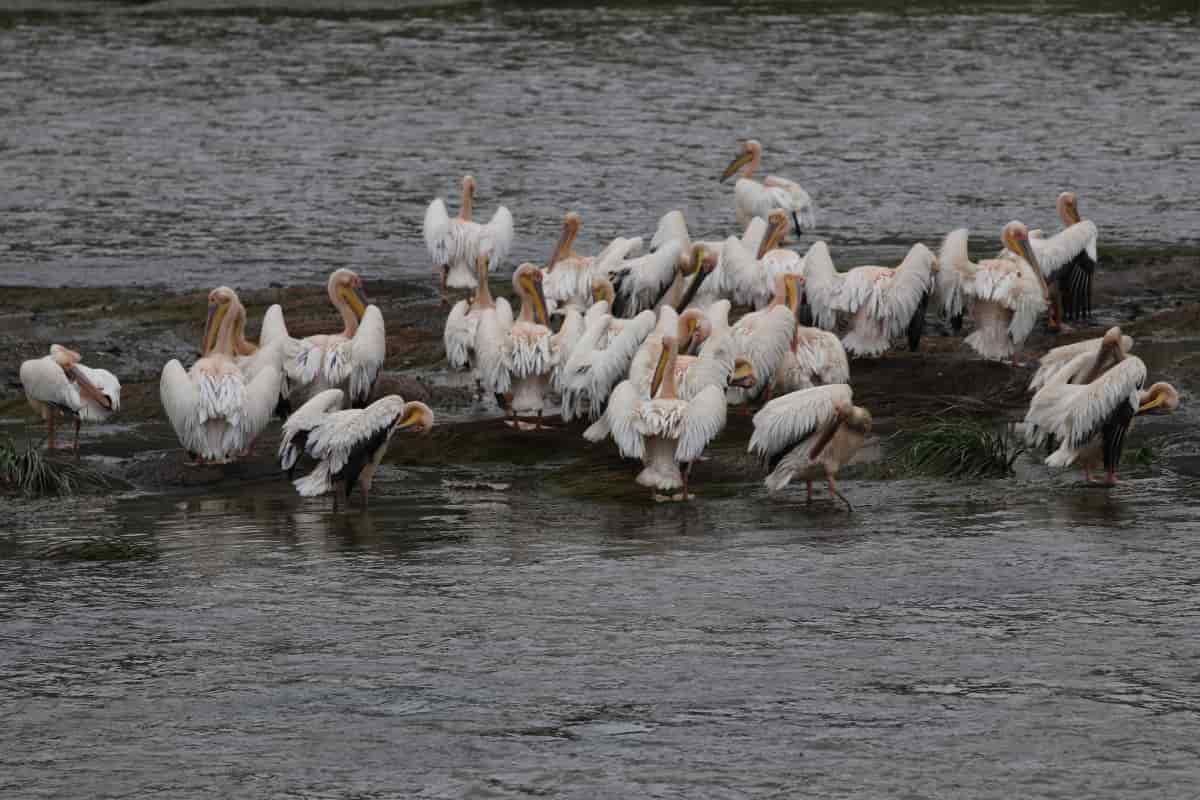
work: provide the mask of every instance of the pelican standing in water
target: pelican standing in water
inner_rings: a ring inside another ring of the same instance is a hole
[[[86,367],[80,363],[81,357],[79,353],[57,344],[51,344],[49,355],[25,361],[20,365],[19,376],[29,404],[48,425],[47,449],[56,449],[55,434],[55,417],[59,415],[73,419],[75,434],[73,449],[78,453],[78,441],[81,422],[103,422],[119,411],[121,386],[117,377],[107,370]]]
[[[203,356],[186,372],[178,360],[172,359],[163,369],[160,382],[160,396],[163,407],[182,445],[202,463],[228,463],[248,453],[254,441],[269,422],[278,401],[282,376],[283,344],[275,342],[267,352],[275,357],[273,363],[267,363],[249,382],[235,360],[235,330],[246,311],[231,289],[220,287],[209,294],[208,320],[205,328]]]
[[[345,393],[339,389],[327,389],[315,395],[299,408],[287,417],[283,424],[278,454],[281,468],[288,473],[289,480],[293,478],[296,465],[306,450],[309,435],[313,429],[322,422],[329,413],[344,409]]]
[[[317,496],[334,490],[334,511],[347,504],[347,497],[357,485],[361,491],[363,509],[367,509],[368,497],[374,475],[387,451],[390,439],[397,431],[406,430],[417,433],[430,431],[434,424],[433,411],[423,403],[415,401],[405,402],[399,395],[388,395],[361,409],[348,409],[326,413],[306,429],[304,450],[318,462],[311,473],[294,481],[298,494],[306,497]]]
[[[1076,371],[1073,365],[1061,369],[1034,395],[1025,418],[1027,440],[1033,445],[1041,445],[1051,434],[1060,446],[1044,460],[1048,466],[1065,467],[1078,462],[1088,482],[1093,482],[1092,472],[1102,466],[1105,471],[1104,485],[1117,484],[1116,474],[1127,433],[1136,415],[1170,413],[1180,406],[1178,391],[1168,383],[1155,383],[1146,391],[1142,390],[1147,372],[1145,364],[1137,356],[1124,356],[1119,336],[1112,339],[1106,335],[1104,344],[1096,354],[1084,352],[1075,357],[1075,365],[1092,363],[1082,384],[1067,383]],[[1116,359],[1115,365],[1107,367],[1105,360]]]
[[[430,203],[424,219],[423,234],[431,258],[440,277],[440,288],[444,297],[447,289],[474,289],[477,285],[476,263],[481,243],[488,241],[488,271],[494,271],[505,262],[513,241],[513,218],[506,206],[500,206],[486,226],[472,220],[476,181],[469,175],[462,178],[462,204],[457,218],[449,218],[444,202],[438,197]]]
[[[1131,336],[1123,335],[1119,327],[1113,326],[1103,336],[1053,348],[1039,358],[1039,367],[1031,380],[1028,391],[1036,392],[1052,380],[1061,370],[1066,370],[1065,383],[1086,382],[1100,373],[1087,378],[1100,356],[1105,356],[1111,359],[1114,365],[1133,349],[1134,341]],[[1101,367],[1106,362],[1100,360]],[[1084,355],[1089,357],[1080,359]]]
[[[279,341],[284,343],[286,377],[295,401],[300,404],[326,388],[343,388],[351,405],[362,406],[366,401],[386,355],[386,336],[382,314],[376,305],[369,305],[361,278],[350,269],[340,269],[332,273],[327,283],[327,291],[330,301],[343,320],[343,328],[339,333],[315,335],[298,340],[290,338],[281,310],[274,306],[268,310],[259,343],[264,347]]]
[[[810,195],[798,184],[785,178],[769,175],[760,183],[752,179],[761,165],[762,147],[758,141],[751,139],[742,144],[739,153],[726,168],[721,177],[722,182],[740,171],[741,175],[735,183],[735,206],[738,224],[745,225],[755,216],[766,218],[777,207],[791,215],[797,238],[804,227],[815,227],[814,207]]]
[[[476,338],[479,321],[487,312],[495,312],[497,324],[504,330],[511,328],[513,320],[512,310],[507,298],[492,298],[487,279],[488,254],[481,251],[476,257],[479,281],[472,299],[459,301],[450,312],[444,329],[444,343],[449,365],[452,369],[469,369],[474,379],[478,395],[483,395],[483,381],[475,349]]]
[[[1002,239],[1006,247],[1022,255],[1021,259],[1000,258],[983,260],[977,264],[970,261],[967,254],[968,229],[956,229],[945,238],[941,249],[936,284],[946,316],[952,319],[969,308],[975,322],[975,331],[966,338],[966,344],[985,358],[997,360],[1011,359],[1017,365],[1017,351],[1030,334],[1039,315],[1049,307],[1052,328],[1058,328],[1053,307],[1049,302],[1049,289],[1030,242],[1028,230],[1022,223],[1013,220],[1003,228]]]
[[[1060,321],[1082,319],[1090,315],[1092,282],[1097,265],[1097,246],[1098,232],[1094,223],[1089,220],[1082,220],[1078,212],[1077,197],[1074,192],[1062,192],[1057,199],[1056,208],[1065,229],[1047,238],[1038,231],[1031,231],[1029,242],[1042,273],[1050,286],[1050,299],[1054,310],[1053,319]],[[1002,253],[1002,257],[1021,258],[1019,254],[1006,247]],[[1060,332],[1070,332],[1070,327],[1060,324]]]
[[[632,415],[631,426],[634,438],[622,448],[640,457],[645,466],[636,479],[639,484],[651,488],[653,498],[658,501],[677,499],[688,501],[688,478],[691,463],[698,459],[709,442],[721,432],[726,422],[726,405],[722,387],[708,386],[690,401],[679,398],[676,382],[677,341],[672,337],[662,339],[662,350],[651,387],[652,398],[637,405]]]
[[[769,492],[773,494],[782,490],[792,480],[798,478],[807,481],[807,501],[812,503],[812,482],[823,477],[827,480],[831,494],[845,502],[848,511],[853,510],[850,502],[837,490],[835,478],[841,467],[848,463],[862,446],[873,425],[871,415],[865,408],[853,405],[851,387],[845,384],[832,384],[795,392],[776,398],[764,406],[753,418],[754,428],[748,451],[757,454],[765,461],[770,471],[765,480]]]

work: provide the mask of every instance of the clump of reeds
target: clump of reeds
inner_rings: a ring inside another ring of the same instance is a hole
[[[1009,425],[999,426],[969,419],[939,421],[906,437],[906,442],[897,458],[899,470],[904,473],[963,479],[1006,477],[1014,474],[1013,464],[1026,448]]]
[[[47,496],[60,496],[122,487],[123,483],[112,476],[77,463],[46,458],[41,449],[32,443],[21,448],[9,437],[0,438],[0,490],[18,493],[28,497]]]

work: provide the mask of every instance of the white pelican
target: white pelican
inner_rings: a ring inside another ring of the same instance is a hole
[[[872,426],[871,414],[864,408],[853,405],[851,386],[844,384],[831,384],[795,392],[776,398],[764,406],[753,418],[754,430],[748,449],[765,460],[770,471],[765,480],[769,492],[773,494],[783,489],[791,480],[798,478],[807,481],[807,501],[812,502],[812,482],[823,477],[827,479],[831,494],[839,498],[852,510],[851,503],[837,490],[835,479],[837,473],[861,447]]]
[[[486,253],[479,253],[476,257],[479,280],[472,300],[460,300],[451,310],[444,329],[444,343],[449,365],[452,369],[470,369],[478,391],[482,396],[483,382],[475,350],[476,334],[479,321],[485,312],[490,310],[495,312],[498,325],[505,330],[512,327],[513,315],[508,299],[502,298],[493,299],[487,280],[487,267],[488,257]]]
[[[60,415],[74,419],[75,436],[73,448],[78,453],[78,439],[81,421],[104,422],[119,410],[121,386],[116,376],[106,370],[88,367],[79,363],[81,357],[79,353],[57,344],[51,344],[49,355],[36,359],[26,360],[20,365],[19,376],[29,403],[48,425],[47,449],[55,449],[55,416]]]
[[[756,250],[751,250],[734,237],[730,237],[723,248],[713,283],[721,295],[739,304],[761,309],[768,304],[774,294],[776,277],[786,274],[803,276],[804,260],[798,253],[778,247],[788,226],[787,218],[782,210],[776,209],[770,213],[765,234]]]
[[[1014,220],[1003,228],[1002,240],[1007,247],[1022,254],[1022,259],[999,258],[983,260],[977,264],[970,261],[967,254],[968,233],[966,229],[953,230],[945,239],[941,249],[936,283],[946,316],[952,318],[962,313],[968,304],[975,321],[975,331],[965,339],[966,343],[985,358],[999,360],[1011,358],[1016,365],[1016,353],[1031,332],[1038,317],[1048,306],[1049,290],[1031,246],[1027,228]]]
[[[645,467],[636,479],[639,484],[650,487],[655,500],[670,500],[679,492],[681,500],[688,500],[688,475],[691,463],[698,459],[709,442],[721,432],[726,422],[726,407],[723,389],[715,385],[705,388],[689,401],[679,397],[676,380],[677,341],[672,337],[662,339],[662,349],[651,385],[651,399],[637,403],[629,420],[628,436],[617,443],[623,454],[642,458]],[[617,391],[634,392],[627,380]]]
[[[374,475],[387,450],[390,439],[399,429],[417,433],[430,431],[434,424],[434,414],[424,403],[415,401],[405,402],[399,395],[388,395],[361,409],[350,409],[330,412],[306,429],[305,452],[319,462],[310,474],[293,481],[298,493],[306,498],[335,490],[334,509],[347,504],[347,498],[357,484],[361,491],[363,508],[367,508],[369,492]]]
[[[614,386],[625,376],[636,353],[643,342],[655,328],[656,314],[648,309],[630,320],[616,319],[608,313],[613,297],[613,286],[607,279],[599,278],[594,281],[594,291],[597,301],[589,308],[584,320],[584,331],[574,345],[558,378],[562,399],[562,414],[565,422],[581,415],[584,401],[587,400],[591,418],[597,418]]]
[[[796,314],[803,278],[792,274],[782,274],[775,279],[775,295],[766,309],[743,315],[731,328],[737,354],[750,362],[755,376],[759,383],[758,393],[768,389],[790,350],[797,328]],[[730,404],[743,404],[753,395],[737,387],[731,388],[727,396]],[[712,318],[715,331],[719,331],[724,321],[720,314]]]
[[[642,247],[642,239],[638,237],[631,238],[617,237],[595,257],[578,255],[572,248],[582,223],[580,215],[575,212],[568,212],[564,217],[562,231],[542,273],[543,277],[543,293],[550,311],[555,312],[566,306],[573,306],[581,312],[591,304],[592,280],[600,271],[600,267],[609,263],[616,263],[627,256],[636,253]]]
[[[1114,364],[1119,361],[1133,348],[1134,340],[1121,332],[1120,328],[1114,326],[1107,331],[1103,337],[1090,339],[1054,348],[1039,358],[1039,366],[1030,383],[1028,390],[1035,392],[1051,381],[1059,371],[1065,369],[1069,370],[1064,381],[1068,383],[1089,383],[1095,376],[1088,377],[1094,365],[1098,363],[1103,367],[1104,361],[1095,361],[1097,356],[1106,356],[1111,358]],[[1081,360],[1078,357],[1085,354],[1093,358]]]
[[[444,201],[437,197],[430,203],[424,219],[423,234],[431,258],[440,277],[440,284],[443,295],[447,288],[460,289],[474,289],[478,283],[475,266],[481,243],[488,240],[488,269],[492,272],[504,263],[513,242],[513,219],[507,207],[500,206],[488,224],[482,225],[471,220],[476,186],[474,178],[468,175],[462,179],[462,204],[458,218],[449,218]]]
[[[835,334],[820,329],[801,325],[797,329],[789,351],[785,355],[776,373],[775,380],[770,388],[768,397],[781,395],[815,386],[850,382],[850,373],[848,359],[841,342]]]
[[[339,389],[328,389],[318,393],[287,417],[282,427],[281,438],[278,452],[281,468],[286,471],[291,480],[297,463],[306,450],[309,435],[313,428],[323,421],[329,413],[344,409],[345,393]]]
[[[600,262],[592,280],[599,278],[607,279],[613,287],[613,296],[610,302],[610,311],[615,317],[630,318],[645,310],[654,309],[667,298],[673,288],[683,283],[679,277],[692,268],[697,262],[690,251],[685,251],[679,241],[670,241],[648,254],[626,260],[619,251]]]
[[[1107,346],[1095,355],[1083,353],[1075,357],[1077,361],[1093,363],[1087,384],[1066,383],[1074,370],[1061,369],[1034,395],[1025,418],[1027,440],[1034,445],[1039,445],[1052,435],[1059,444],[1058,449],[1044,460],[1048,466],[1065,467],[1078,462],[1084,471],[1086,480],[1092,482],[1092,472],[1101,465],[1106,471],[1105,484],[1114,485],[1125,437],[1136,415],[1148,413],[1170,413],[1179,407],[1179,393],[1168,383],[1154,383],[1147,392],[1142,390],[1146,377],[1146,366],[1137,356],[1123,356],[1118,343],[1115,354],[1119,362],[1102,373],[1104,359],[1108,357]]]
[[[742,144],[740,153],[730,163],[721,176],[722,182],[741,170],[741,175],[735,183],[735,205],[738,224],[745,225],[755,216],[766,218],[773,209],[781,208],[791,215],[796,236],[800,235],[802,228],[815,226],[814,207],[810,196],[799,184],[784,178],[768,175],[761,184],[752,178],[761,165],[762,147],[758,141],[751,139]]]
[[[1098,232],[1094,223],[1089,220],[1082,220],[1078,211],[1076,193],[1064,192],[1057,197],[1056,208],[1065,229],[1047,238],[1039,231],[1030,231],[1030,246],[1049,285],[1053,310],[1052,323],[1066,318],[1072,320],[1085,318],[1091,314],[1091,286],[1097,263],[1097,246]],[[1002,257],[1020,257],[1013,250],[1006,248],[1002,252]],[[1070,332],[1069,326],[1062,326],[1063,332]]]
[[[517,268],[513,276],[513,287],[522,300],[519,316],[506,331],[494,313],[485,313],[477,327],[475,348],[485,389],[504,397],[511,414],[518,417],[543,416],[547,395],[555,371],[563,366],[581,331],[583,317],[573,308],[569,308],[563,325],[558,333],[552,333],[548,325],[548,310],[542,286],[542,273],[536,266],[526,263]],[[521,420],[514,420],[518,428],[526,429]],[[532,427],[541,427],[540,422]]]
[[[265,347],[278,341],[284,342],[286,375],[290,393],[295,393],[293,400],[301,403],[320,391],[329,388],[342,388],[346,393],[350,404],[356,406],[364,405],[386,356],[386,336],[382,314],[376,305],[369,305],[361,278],[350,269],[340,269],[332,273],[326,285],[329,299],[342,318],[344,327],[340,333],[309,336],[299,340],[290,339],[280,307],[272,305],[264,318],[260,344]]]
[[[256,438],[268,424],[279,398],[282,375],[283,344],[276,343],[264,349],[275,361],[265,364],[249,382],[235,360],[235,330],[245,310],[231,289],[221,287],[210,293],[208,319],[205,330],[203,356],[187,372],[175,358],[163,368],[160,383],[160,396],[163,407],[182,445],[203,463],[228,463],[247,453]]]

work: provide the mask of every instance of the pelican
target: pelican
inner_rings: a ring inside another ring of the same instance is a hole
[[[770,494],[778,493],[795,477],[807,481],[807,502],[812,502],[812,482],[823,477],[827,480],[831,494],[845,502],[848,511],[853,510],[850,502],[837,490],[835,478],[840,468],[850,461],[863,444],[872,427],[872,415],[864,408],[853,405],[851,386],[844,384],[832,384],[798,391],[772,399],[753,418],[754,429],[748,450],[765,460],[770,472],[764,480]]]
[[[1049,289],[1031,246],[1027,227],[1014,220],[1003,228],[1002,239],[1007,248],[1022,254],[1022,259],[989,259],[974,263],[967,258],[968,229],[953,230],[942,243],[936,283],[946,316],[951,318],[962,313],[968,302],[975,321],[975,331],[964,341],[984,358],[999,360],[1010,358],[1016,366],[1016,353],[1031,332],[1038,316],[1049,306]]]
[[[481,396],[483,392],[483,381],[475,349],[478,323],[486,311],[494,311],[499,325],[506,330],[512,326],[513,314],[509,302],[504,298],[493,299],[487,282],[488,253],[482,252],[475,256],[479,280],[472,300],[460,300],[452,309],[445,325],[444,342],[449,366],[453,369],[469,369],[475,381],[477,391]]]
[[[651,242],[651,250],[657,250],[671,240],[679,242],[683,251],[688,252],[698,245],[715,256],[719,256],[725,240],[691,241],[685,217],[680,210],[674,210],[661,217]],[[749,251],[757,251],[767,230],[767,223],[762,216],[754,216],[745,225],[745,229],[740,241]]]
[[[203,463],[228,463],[247,453],[256,438],[268,424],[278,401],[282,377],[283,343],[276,342],[266,350],[272,359],[249,381],[235,361],[234,333],[246,311],[235,294],[226,287],[220,287],[209,294],[209,309],[204,338],[203,355],[187,372],[175,358],[168,362],[161,373],[160,396],[163,407],[182,445]]]
[[[651,386],[651,399],[640,402],[634,408],[628,424],[632,434],[621,449],[629,454],[641,458],[645,466],[636,479],[639,484],[651,488],[653,499],[660,501],[673,499],[688,500],[688,475],[691,463],[699,458],[707,444],[721,432],[726,422],[726,407],[722,387],[708,386],[689,401],[679,397],[676,377],[677,339],[665,336]],[[626,381],[621,386],[632,392],[632,386]]]
[[[597,268],[604,264],[617,262],[627,256],[637,252],[642,247],[642,240],[637,237],[632,238],[616,237],[597,257],[581,256],[574,251],[573,245],[582,223],[580,215],[575,212],[569,212],[564,216],[562,232],[547,262],[547,266],[543,271],[543,292],[552,312],[570,304],[582,312],[591,302],[591,283],[597,272]]]
[[[505,396],[511,414],[518,417],[543,416],[547,396],[555,371],[563,366],[581,331],[583,317],[573,308],[568,310],[567,317],[558,333],[552,333],[548,325],[548,313],[541,271],[536,266],[527,263],[521,265],[513,274],[513,287],[522,300],[520,314],[506,331],[494,313],[484,314],[476,330],[476,351],[485,388],[499,396]],[[513,420],[516,427],[525,429],[520,420]]]
[[[1082,352],[1073,361],[1093,363],[1083,384],[1066,383],[1074,369],[1061,369],[1034,395],[1025,418],[1027,440],[1034,445],[1039,445],[1052,435],[1059,444],[1058,449],[1044,460],[1049,467],[1065,467],[1079,462],[1088,482],[1093,482],[1092,472],[1101,465],[1106,470],[1105,485],[1114,485],[1126,434],[1137,415],[1170,413],[1178,408],[1180,403],[1178,392],[1168,383],[1155,383],[1146,391],[1142,391],[1147,372],[1145,364],[1137,356],[1123,356],[1118,339],[1113,355],[1118,363],[1104,371],[1103,361],[1110,356],[1110,347],[1104,346],[1097,354]]]
[[[789,223],[783,210],[776,209],[770,213],[767,222],[767,230],[756,251],[750,250],[734,237],[729,238],[722,249],[715,283],[723,296],[731,299],[736,303],[760,309],[769,303],[774,293],[776,277],[784,274],[803,275],[805,263],[800,255],[778,247]]]
[[[444,296],[446,289],[474,289],[478,284],[475,266],[481,243],[488,240],[488,269],[492,272],[504,263],[513,242],[513,219],[507,207],[500,206],[488,223],[484,225],[471,221],[476,183],[474,178],[469,175],[462,178],[462,204],[458,218],[449,218],[444,201],[437,197],[429,204],[424,220],[423,235],[436,272],[440,273],[440,287]]]
[[[841,342],[835,334],[816,328],[800,325],[797,329],[789,351],[785,354],[776,374],[774,382],[769,390],[769,396],[778,396],[815,386],[850,382],[850,372],[847,356]]]
[[[681,282],[678,277],[693,267],[696,262],[691,253],[684,251],[681,243],[673,240],[648,254],[630,259],[625,259],[620,251],[601,261],[593,279],[602,278],[608,281],[614,290],[610,303],[610,312],[616,317],[628,318],[659,305],[674,287]]]
[[[78,453],[78,440],[81,421],[103,422],[119,411],[121,386],[116,376],[106,370],[88,367],[80,363],[80,353],[57,344],[52,344],[48,355],[38,359],[25,360],[20,367],[19,376],[30,406],[41,416],[48,426],[47,449],[55,449],[55,416],[60,415],[74,419],[75,435],[73,449]]]
[[[1103,337],[1090,339],[1054,348],[1039,358],[1039,366],[1030,383],[1028,390],[1034,393],[1052,380],[1060,370],[1069,369],[1064,382],[1071,383],[1089,382],[1091,378],[1086,378],[1094,363],[1104,364],[1103,360],[1096,362],[1097,356],[1111,356],[1116,363],[1133,348],[1134,340],[1127,335],[1123,335],[1119,327],[1114,326],[1107,331]],[[1089,355],[1091,359],[1078,359],[1083,354]]]
[[[343,388],[351,405],[358,406],[365,404],[386,355],[386,337],[382,314],[376,305],[369,305],[361,278],[350,269],[337,269],[328,279],[327,290],[330,301],[343,320],[343,329],[340,333],[315,335],[298,340],[290,338],[280,307],[272,306],[265,315],[260,344],[264,347],[279,341],[284,342],[286,375],[290,392],[297,392],[300,403],[326,388]]]
[[[287,418],[283,424],[280,444],[278,453],[281,467],[292,478],[297,463],[306,450],[308,438],[311,432],[329,413],[344,409],[345,393],[339,389],[327,389],[315,395]]]
[[[613,298],[613,286],[606,278],[597,278],[594,283],[594,293],[597,301],[589,308],[584,320],[584,330],[572,349],[559,376],[559,388],[562,393],[562,414],[565,421],[581,415],[583,403],[587,399],[591,418],[597,418],[613,388],[627,372],[638,349],[656,326],[656,313],[647,309],[631,320],[614,319],[608,312]]]
[[[792,274],[782,274],[775,279],[775,294],[769,306],[765,309],[743,315],[731,328],[737,354],[749,360],[762,391],[769,388],[789,351],[797,329],[796,315],[803,278]],[[727,396],[730,404],[742,404],[749,400],[752,395],[739,388],[732,388]],[[719,314],[713,324],[715,330],[720,330],[724,323],[723,314]]]
[[[304,447],[306,453],[319,462],[311,473],[293,482],[300,496],[312,497],[334,490],[334,511],[347,504],[347,498],[357,484],[361,489],[362,507],[366,510],[373,477],[388,448],[390,439],[397,431],[406,430],[416,433],[428,432],[434,425],[433,411],[423,403],[415,401],[405,402],[399,395],[388,395],[361,409],[350,409],[330,412],[308,427]]]
[[[1089,220],[1082,220],[1078,212],[1077,197],[1074,192],[1063,192],[1057,197],[1056,208],[1065,229],[1047,238],[1038,231],[1030,231],[1030,246],[1049,285],[1054,312],[1053,319],[1060,321],[1064,318],[1071,320],[1086,318],[1091,312],[1091,286],[1097,263],[1097,246],[1098,232],[1095,224]],[[1015,251],[1005,247],[1001,257],[1020,258]],[[1063,326],[1063,332],[1069,332],[1069,326]]]
[[[794,226],[795,235],[799,237],[802,227],[815,227],[814,207],[810,196],[799,184],[784,178],[767,175],[762,184],[752,179],[761,165],[762,147],[758,141],[752,139],[744,142],[739,153],[726,168],[721,177],[723,182],[741,170],[741,175],[735,183],[735,206],[738,223],[744,225],[754,216],[765,217],[774,209],[781,208],[791,215]]]

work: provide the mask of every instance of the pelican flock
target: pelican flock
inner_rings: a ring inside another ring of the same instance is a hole
[[[681,210],[662,215],[644,253],[642,236],[618,236],[593,257],[574,251],[583,217],[569,210],[545,265],[524,262],[511,273],[512,300],[494,294],[488,278],[503,265],[514,245],[513,216],[501,205],[486,225],[473,221],[476,180],[465,175],[459,215],[451,219],[441,198],[429,203],[422,230],[443,297],[450,288],[471,291],[450,309],[442,334],[447,367],[468,374],[478,404],[496,404],[501,419],[522,436],[579,422],[583,440],[643,464],[633,479],[659,501],[692,499],[692,468],[732,421],[730,408],[753,414],[747,452],[765,463],[767,494],[780,495],[791,481],[803,480],[811,503],[814,481],[826,481],[831,497],[852,508],[835,479],[872,435],[873,415],[854,401],[850,359],[885,357],[903,336],[910,351],[920,351],[930,299],[955,333],[970,324],[964,345],[984,359],[1016,364],[1024,344],[1044,314],[1050,332],[1069,333],[1065,320],[1088,322],[1098,261],[1096,225],[1080,218],[1076,194],[1063,191],[1055,204],[1063,229],[1048,236],[1015,220],[1001,227],[999,255],[972,262],[965,227],[947,233],[938,253],[915,241],[897,266],[836,267],[827,241],[814,240],[803,253],[786,247],[788,238],[816,228],[811,197],[797,183],[770,175],[758,183],[763,147],[753,139],[744,142],[721,180],[738,175],[734,190],[738,231],[708,240],[693,239]],[[159,385],[162,408],[192,464],[227,464],[247,457],[276,414],[284,415],[276,457],[301,497],[333,493],[335,511],[359,488],[363,508],[394,434],[429,432],[435,412],[423,403],[375,393],[388,350],[383,309],[369,302],[361,276],[345,267],[330,273],[325,291],[341,328],[301,338],[290,336],[281,304],[265,310],[257,343],[246,339],[247,310],[232,287],[210,291],[200,355],[187,369],[175,358],[163,367]],[[1044,447],[1048,467],[1080,466],[1087,480],[1114,484],[1126,434],[1140,415],[1170,413],[1181,405],[1179,390],[1163,381],[1152,383],[1130,337],[1113,327],[1102,336],[1057,347],[1040,357],[1023,426],[1031,447]],[[55,421],[62,416],[74,422],[76,451],[81,422],[101,422],[120,412],[120,383],[110,371],[82,366],[78,353],[55,343],[47,356],[23,362],[19,375],[29,402],[47,424],[49,448],[56,448]]]

